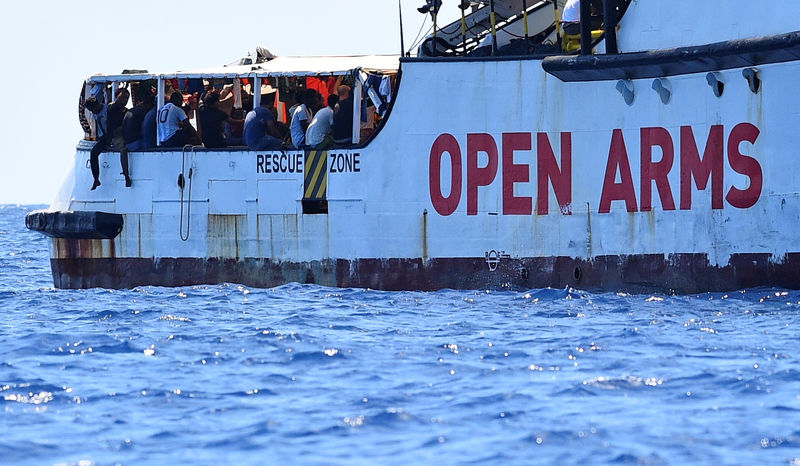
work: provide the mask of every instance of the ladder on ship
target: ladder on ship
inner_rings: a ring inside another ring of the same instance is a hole
[[[460,19],[435,31],[435,33],[424,39],[418,50],[418,55],[426,57],[449,56],[464,56],[478,49],[481,43],[492,34],[492,10],[487,1],[482,1],[480,7],[464,17],[463,23]],[[520,26],[527,17],[535,34],[545,32],[550,26],[549,32],[554,31],[556,18],[552,0],[513,0],[505,2],[497,2],[494,9],[495,13],[495,23],[494,27],[497,32],[504,31],[514,37],[522,39],[524,35],[508,31],[512,25]],[[527,10],[523,8],[523,3],[527,3]],[[559,4],[564,2],[560,0]]]
[[[595,16],[588,11],[594,7],[598,16],[606,19],[602,28],[593,31],[589,28],[577,35],[564,36],[560,26],[560,17],[566,0],[473,0],[479,7],[461,19],[439,29],[427,37],[418,48],[418,57],[486,56],[498,54],[498,42],[511,38],[508,51],[499,50],[500,55],[550,54],[562,52],[561,41],[565,41],[564,50],[570,52],[579,48],[581,54],[590,54],[595,45],[610,36],[611,44],[607,44],[607,53],[617,53],[616,28],[632,0],[599,0],[584,2],[581,6],[586,17]],[[586,40],[581,39],[585,32]]]

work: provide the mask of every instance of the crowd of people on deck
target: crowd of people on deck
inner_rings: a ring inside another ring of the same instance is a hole
[[[202,145],[207,148],[246,147],[253,150],[310,149],[322,150],[353,144],[354,104],[351,88],[339,79],[331,84],[327,99],[316,89],[299,86],[291,92],[289,101],[295,104],[279,118],[275,89],[267,84],[263,86],[259,105],[255,109],[252,94],[241,88],[235,92],[233,84],[222,84],[220,89],[212,82],[203,85],[202,92],[191,93],[191,88],[180,90],[178,80],[167,80],[165,88],[167,100],[161,108],[157,108],[153,82],[130,83],[130,89],[123,87],[115,90],[112,101],[108,84],[93,85],[87,98],[82,93],[81,105],[93,115],[94,133],[97,141],[90,153],[90,163],[93,179],[92,191],[100,186],[99,171],[99,156],[103,151],[115,150],[120,152],[120,161],[127,188],[132,185],[128,161],[128,152],[149,150],[156,148],[181,148],[187,145]],[[361,142],[371,134],[375,126],[375,108],[370,101],[360,127]],[[86,131],[89,126],[81,111],[82,123]],[[196,116],[196,127],[189,121]],[[131,97],[134,103],[128,108]]]

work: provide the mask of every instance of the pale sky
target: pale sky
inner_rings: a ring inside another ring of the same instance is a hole
[[[77,103],[83,79],[95,73],[116,74],[127,68],[160,71],[203,68],[229,64],[262,44],[278,56],[399,54],[400,46],[397,0],[310,0],[243,2],[203,0],[166,2],[158,0],[120,1],[93,1],[79,0],[57,1],[24,0],[4,2],[4,23],[0,30],[1,69],[0,88],[5,90],[8,99],[0,118],[3,166],[0,170],[0,204],[50,204],[74,160],[76,145],[83,135],[77,116]],[[414,41],[425,17],[426,29],[433,23],[415,9],[424,4],[424,0],[402,0],[406,48]],[[456,0],[444,0],[439,25],[445,24],[460,17]]]

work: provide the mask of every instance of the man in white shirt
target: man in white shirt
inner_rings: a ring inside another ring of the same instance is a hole
[[[317,92],[312,89],[307,89],[303,95],[303,103],[295,108],[292,114],[290,129],[292,143],[297,149],[306,144],[305,139],[306,130],[308,129],[309,124],[313,117],[313,110],[316,105],[317,99]]]
[[[179,92],[174,92],[170,97],[170,102],[160,109],[157,116],[157,136],[161,147],[181,147],[188,143],[189,140],[188,129],[191,125],[186,114],[181,107],[183,103],[183,95]]]
[[[562,29],[566,35],[576,35],[581,33],[581,16],[580,12],[581,8],[581,0],[568,0],[565,4],[561,19]],[[590,4],[590,16],[588,20],[590,23],[590,29],[594,30],[602,28],[603,21],[602,10],[602,2],[598,0],[587,0]],[[608,1],[615,1],[613,0],[605,0]]]
[[[580,34],[580,4],[581,0],[568,0],[564,6],[561,19],[562,27],[565,34],[570,35]]]
[[[327,106],[318,111],[314,116],[306,132],[306,144],[315,149],[324,149],[328,147],[321,147],[324,140],[328,139],[331,146],[333,142],[333,138],[325,138],[332,132],[333,124],[334,109],[339,99],[337,95],[332,94],[328,96]]]

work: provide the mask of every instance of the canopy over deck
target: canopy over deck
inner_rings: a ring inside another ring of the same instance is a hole
[[[396,72],[399,68],[400,55],[364,55],[366,56],[314,57],[278,57],[272,60],[258,64],[227,66],[174,72],[154,73],[141,73],[92,76],[87,80],[91,83],[98,82],[121,82],[140,81],[152,79],[174,79],[210,78],[219,79],[223,78],[246,77],[252,78],[260,77],[328,76],[346,75],[355,69],[361,69],[368,72],[387,73]]]

